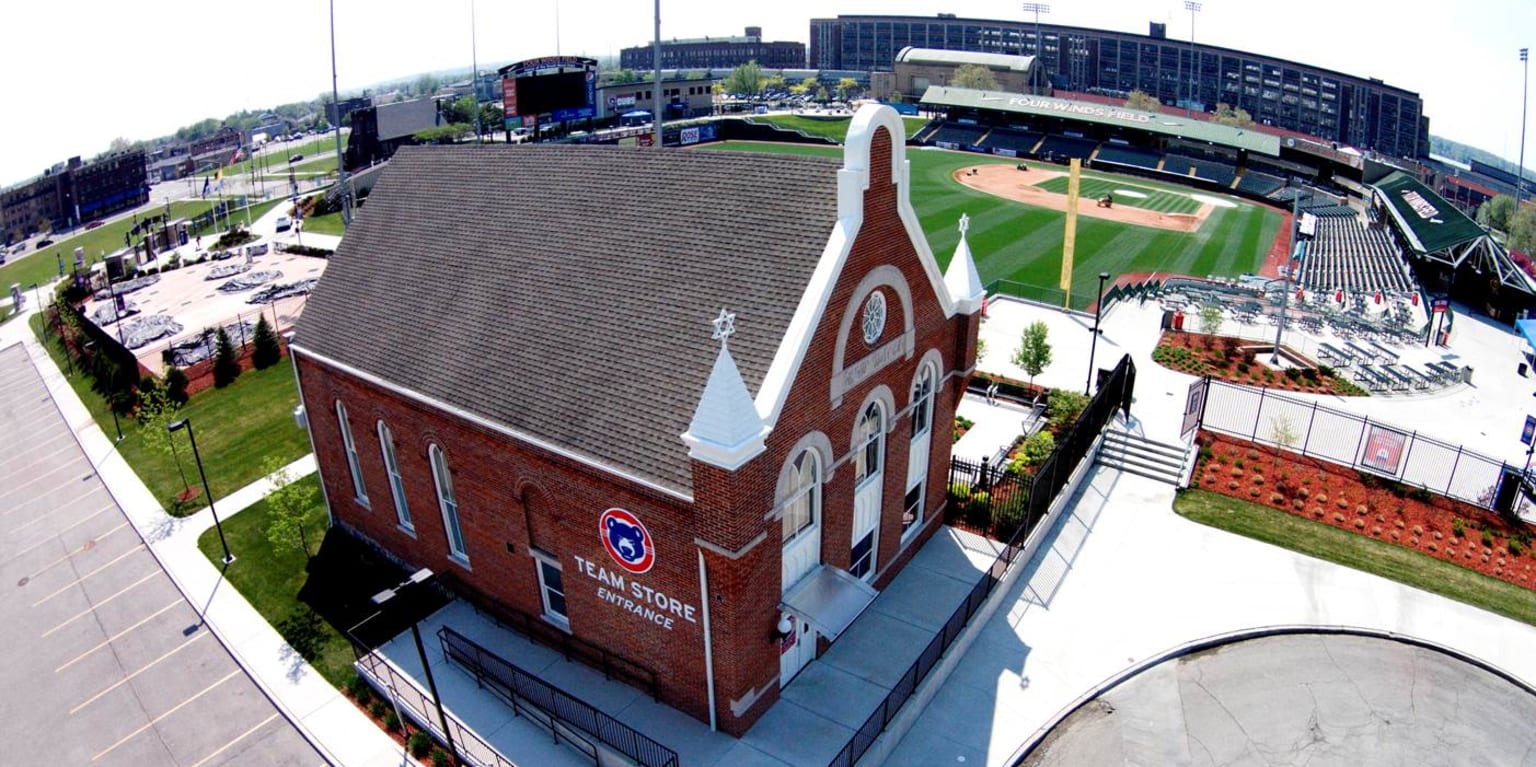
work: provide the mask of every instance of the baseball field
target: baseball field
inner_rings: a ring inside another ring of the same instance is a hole
[[[1082,197],[1095,215],[1095,198],[1113,193],[1116,207],[1182,214],[1198,210],[1203,219],[1189,232],[1083,215],[1078,218],[1071,303],[1075,309],[1090,306],[1099,272],[1117,275],[1151,273],[1234,276],[1258,271],[1271,248],[1283,217],[1277,211],[1229,196],[1202,193],[1191,188],[1093,171],[1084,174]],[[972,153],[910,148],[912,201],[930,245],[942,267],[947,264],[960,235],[956,226],[961,213],[970,215],[969,243],[979,270],[990,291],[1007,293],[1060,305],[1064,294],[1058,289],[1064,233],[1064,205],[1052,209],[972,188],[957,179],[974,167],[991,165],[1018,166],[1019,160]],[[841,157],[841,148],[774,143],[727,142],[700,147],[700,151],[754,151]],[[1037,193],[1064,198],[1066,180],[1057,165],[1028,163],[1034,172],[1019,173],[1016,182],[1040,186]],[[1201,204],[1212,197],[1220,197],[1221,205]]]

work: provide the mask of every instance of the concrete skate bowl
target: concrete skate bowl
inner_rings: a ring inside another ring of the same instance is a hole
[[[1440,765],[1536,765],[1536,689],[1487,665],[1423,643],[1356,633],[1286,633],[1230,641],[1170,657],[1143,667],[1082,702],[1023,750],[1013,764],[1028,767],[1121,767],[1127,765]]]

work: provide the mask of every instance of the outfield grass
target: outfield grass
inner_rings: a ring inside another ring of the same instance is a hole
[[[1491,578],[1440,559],[1278,510],[1206,491],[1192,490],[1180,493],[1174,504],[1175,512],[1194,521],[1382,577],[1484,609],[1529,624],[1536,625],[1536,593],[1498,579]]]
[[[1115,206],[1132,207],[1173,214],[1193,214],[1199,209],[1200,203],[1189,197],[1188,193],[1164,191],[1150,187],[1130,184],[1117,179],[1096,177],[1084,175],[1081,179],[1079,193],[1082,198],[1095,200],[1112,194]],[[1070,180],[1068,176],[1059,176],[1035,185],[1039,188],[1066,196]],[[1126,190],[1147,196],[1137,197],[1125,194]]]
[[[747,118],[750,122],[771,124],[787,130],[798,130],[810,136],[827,138],[841,144],[845,138],[851,120],[851,116],[833,117],[821,117],[806,115],[776,114],[778,115],[760,115]],[[910,138],[919,130],[929,122],[926,118],[906,116],[902,118],[905,128],[906,138]]]
[[[952,177],[959,168],[988,163],[1018,164],[1016,159],[970,153],[913,149],[906,154],[911,163],[912,202],[930,245],[941,267],[946,266],[959,239],[957,223],[961,213],[970,215],[969,244],[983,281],[996,290],[1060,305],[1063,295],[1054,287],[1059,281],[1065,214],[1014,202],[964,187]],[[1158,273],[1234,276],[1259,270],[1283,219],[1278,211],[1239,200],[1235,208],[1216,208],[1196,233],[1175,232],[1084,217],[1079,218],[1074,262],[1072,307],[1082,309],[1089,307],[1097,274]],[[729,142],[704,146],[695,151],[753,151],[841,158],[842,148],[756,142]],[[1118,184],[1182,192],[1188,189],[1107,175]]]
[[[291,367],[286,360],[263,371],[247,370],[231,385],[222,389],[210,389],[193,396],[177,416],[191,418],[198,440],[198,447],[215,501],[262,477],[262,460],[275,454],[286,464],[310,452],[307,433],[296,425],[291,414],[299,401]],[[119,417],[116,425],[103,397],[91,388],[90,379],[77,369],[67,379],[103,432],[114,439],[119,425],[124,437],[117,450],[164,507],[173,509],[173,497],[188,485],[199,486],[198,472],[185,434],[178,433],[176,442],[181,471],[174,457],[152,450],[147,438],[162,435],[136,423],[132,417]],[[56,342],[44,344],[61,370],[70,371],[60,344]],[[33,332],[42,339],[42,314],[32,315]],[[199,507],[207,502],[200,496],[192,505]]]

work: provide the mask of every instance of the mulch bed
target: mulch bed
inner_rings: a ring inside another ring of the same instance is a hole
[[[1262,504],[1354,533],[1380,539],[1528,589],[1536,590],[1536,554],[1531,545],[1536,528],[1478,507],[1408,487],[1370,473],[1225,436],[1201,432],[1202,448],[1192,486],[1227,496]]]
[[[1163,333],[1152,355],[1154,361],[1166,368],[1196,376],[1208,376],[1235,383],[1287,391],[1348,396],[1365,396],[1367,392],[1325,367],[1297,369],[1293,372],[1276,370],[1259,361],[1256,354],[1244,347],[1269,346],[1257,342],[1225,336],[1214,336],[1170,330]],[[1199,321],[1193,317],[1187,317],[1186,321]]]

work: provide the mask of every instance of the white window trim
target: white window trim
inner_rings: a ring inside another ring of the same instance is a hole
[[[381,418],[377,424],[377,431],[380,443],[381,455],[386,471],[399,529],[414,537],[415,531],[398,464],[398,452],[395,445],[392,430]]]
[[[821,456],[813,449],[805,448],[793,455],[788,464],[788,470],[798,483],[799,472],[794,469],[795,460],[804,454],[811,463],[813,471],[810,480],[785,497],[784,501],[779,505],[781,510],[779,523],[781,528],[781,545],[788,545],[813,531],[818,529],[821,521],[821,506],[822,502],[821,491]],[[787,518],[787,509],[801,497],[808,497],[810,507],[810,521],[786,539],[782,534],[783,519]]]
[[[535,549],[530,549],[530,553],[534,561],[537,581],[542,610],[539,617],[546,622],[568,633],[572,632],[569,620],[569,603],[568,596],[566,603],[567,609],[565,615],[561,616],[552,614],[549,604],[547,594],[549,590],[545,580],[544,566],[548,565],[561,573],[562,596],[567,596],[564,586],[563,568],[557,558]]]
[[[459,506],[452,485],[452,479],[445,452],[435,443],[429,446],[428,453],[441,514],[443,518],[445,536],[449,551],[449,559],[468,568],[470,562],[467,552],[467,542],[463,534],[462,516],[459,512]],[[455,546],[453,530],[458,529],[459,546]],[[449,502],[452,504],[452,522],[450,522]]]
[[[854,447],[853,456],[854,460],[855,490],[862,488],[875,476],[882,475],[885,469],[886,455],[885,432],[889,424],[886,414],[886,409],[882,403],[877,401],[866,404],[860,411],[860,415],[855,427],[856,434],[862,434],[867,414],[872,407],[879,412],[879,422],[873,433],[860,439]],[[877,451],[880,467],[875,471],[869,471],[863,464],[863,459],[871,441],[878,445]],[[859,476],[862,469],[864,476]]]
[[[365,508],[371,508],[364,481],[361,472],[360,460],[350,426],[347,410],[341,400],[337,399],[335,403],[335,407],[354,492],[354,500]]]
[[[913,396],[910,407],[912,411],[911,417],[916,420],[916,409],[923,403],[927,404],[923,407],[924,417],[921,423],[921,428],[914,428],[911,435],[914,440],[922,436],[927,435],[932,431],[935,399],[935,390],[937,386],[937,376],[933,366],[925,362],[921,365],[913,386],[913,394],[917,395],[924,380],[928,383],[927,391],[920,396]]]
[[[926,496],[929,482],[925,479],[916,486],[919,491],[917,507],[920,513],[911,525],[899,535],[899,540],[903,547],[929,522],[926,504]],[[903,495],[901,514],[905,514],[907,509],[906,496],[913,488],[909,488]]]

